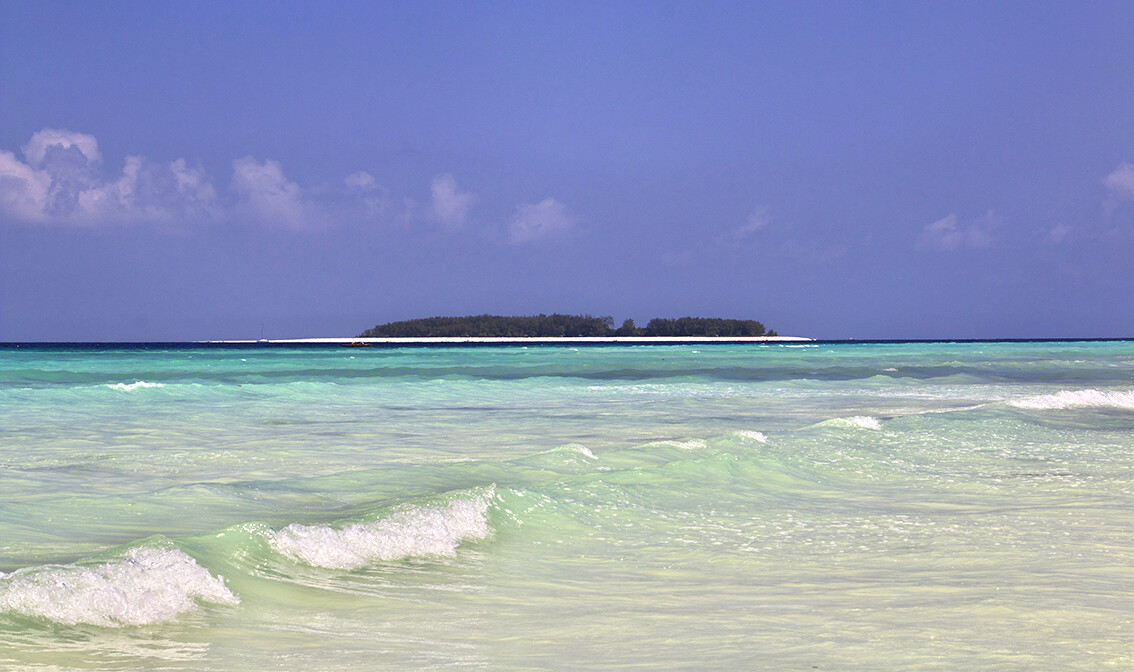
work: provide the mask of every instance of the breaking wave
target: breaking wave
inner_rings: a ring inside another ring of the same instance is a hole
[[[222,604],[236,604],[240,601],[225,585],[223,577],[214,577],[190,556],[174,547],[143,546],[130,549],[120,560],[97,566],[51,565],[21,569],[7,575],[0,575],[0,610],[69,625],[85,624],[109,627],[138,626],[171,621],[196,607],[198,601]]]
[[[143,380],[132,383],[121,383],[111,384],[107,385],[112,389],[123,391],[132,391],[145,388],[160,388],[165,386],[161,383],[156,383],[148,382]]]
[[[1129,410],[1134,410],[1134,390],[1128,391],[1115,391],[1111,392],[1089,389],[1075,391],[1063,390],[1053,394],[1043,395],[1007,401],[1010,406],[1026,409],[1053,410],[1072,408],[1113,408]]]
[[[850,416],[852,417],[837,418],[818,423],[822,426],[875,430],[880,430],[882,426],[881,422],[876,418],[869,416]]]
[[[577,454],[581,455],[591,460],[594,460],[598,459],[592,451],[586,447],[580,444],[570,444],[570,448],[574,450]]]
[[[278,552],[285,556],[312,566],[347,570],[360,568],[378,561],[393,561],[411,557],[452,556],[462,541],[486,539],[490,531],[486,513],[495,490],[489,488],[471,497],[456,499],[444,506],[417,506],[401,510],[376,521],[353,524],[338,528],[328,526],[293,524],[282,529],[267,531],[268,542]]]

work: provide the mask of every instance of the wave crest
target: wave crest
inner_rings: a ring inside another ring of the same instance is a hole
[[[457,499],[442,507],[416,507],[396,512],[385,518],[372,522],[352,524],[338,529],[327,526],[294,524],[267,533],[269,543],[278,553],[312,566],[343,570],[356,569],[378,561],[390,561],[410,557],[451,556],[462,541],[485,539],[489,533],[487,513],[491,491],[468,499]]]
[[[881,422],[876,418],[869,416],[851,416],[849,417],[837,418],[818,423],[823,426],[875,430],[879,430],[883,428]]]
[[[0,575],[0,610],[48,620],[67,625],[85,624],[108,627],[139,626],[171,621],[181,614],[195,608],[197,601],[235,605],[240,601],[224,584],[223,577],[214,577],[190,556],[176,548],[146,546],[130,549],[121,560],[98,566],[52,565],[22,569],[6,576]]]
[[[143,380],[132,383],[125,383],[107,384],[112,389],[123,391],[132,391],[145,388],[159,388],[164,387],[164,384],[148,382]]]
[[[1091,389],[1074,391],[1062,390],[1057,393],[1011,400],[1006,403],[1012,406],[1024,409],[1053,410],[1072,408],[1115,408],[1129,410],[1134,410],[1134,390],[1128,391],[1102,391]]]
[[[598,459],[594,453],[584,445],[578,444],[570,444],[569,447],[570,448],[580,455],[591,460],[595,460]]]

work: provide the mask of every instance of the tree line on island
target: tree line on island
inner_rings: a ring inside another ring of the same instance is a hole
[[[607,337],[624,336],[669,337],[693,336],[700,337],[756,337],[777,335],[774,330],[767,330],[759,321],[715,318],[683,317],[674,319],[653,318],[643,327],[637,327],[632,319],[627,319],[616,329],[611,316],[597,317],[589,315],[541,314],[534,316],[508,316],[486,315],[455,317],[435,317],[392,322],[378,325],[360,334],[360,338],[492,337],[503,338],[548,337]]]

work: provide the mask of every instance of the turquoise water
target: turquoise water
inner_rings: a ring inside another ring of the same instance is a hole
[[[809,344],[414,348],[150,347],[0,348],[0,670],[771,669],[778,670],[1131,669],[1134,654],[1134,341],[1105,342]]]

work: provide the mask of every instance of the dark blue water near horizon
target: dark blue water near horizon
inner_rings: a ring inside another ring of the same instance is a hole
[[[340,343],[312,342],[285,342],[277,341],[259,342],[177,341],[120,341],[109,342],[95,341],[13,341],[0,343],[0,349],[32,348],[43,349],[154,349],[221,348],[341,348]],[[694,343],[659,338],[651,342],[590,342],[586,341],[556,342],[525,342],[520,339],[506,343],[463,342],[441,343],[400,342],[396,343],[373,343],[371,347],[387,348],[424,347],[428,348],[465,347],[510,347],[514,346],[533,347],[635,347],[685,345],[748,345],[757,346],[777,343],[739,342],[726,339]],[[788,344],[843,345],[961,344],[998,343],[1077,343],[1132,342],[1134,337],[1081,337],[1077,338],[992,338],[970,339],[816,339]]]

